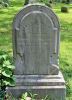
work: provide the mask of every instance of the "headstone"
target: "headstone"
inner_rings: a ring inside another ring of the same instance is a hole
[[[29,3],[35,3],[39,2],[39,0],[29,0]]]
[[[16,86],[12,88],[9,88],[10,91],[17,97],[18,97],[24,92],[30,91],[31,92],[37,94],[39,94],[37,98],[39,100],[42,98],[43,98],[48,95],[52,97],[52,100],[65,100],[65,82],[61,73],[59,70],[59,51],[60,33],[60,27],[58,19],[54,12],[51,9],[44,5],[40,4],[30,4],[26,6],[15,16],[13,23],[13,42],[14,60],[16,68],[15,70],[16,80]]]

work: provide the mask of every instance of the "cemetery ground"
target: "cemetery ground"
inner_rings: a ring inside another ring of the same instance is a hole
[[[60,28],[61,30],[61,34],[60,32],[61,37],[60,46],[60,68],[62,71],[66,82],[67,90],[67,97],[72,97],[72,8],[72,4],[60,4],[56,3],[58,4],[54,4],[53,3],[52,8],[57,15],[58,15],[60,22],[61,28]],[[0,8],[0,50],[2,49],[9,52],[12,57],[12,24],[13,18],[18,11],[22,8],[24,4],[24,0],[18,1],[20,0],[15,1],[17,0],[13,0],[10,4],[10,7],[6,8]],[[65,6],[66,5],[68,7],[69,11],[68,13],[61,13],[61,6]],[[72,100],[72,98],[71,99],[69,98],[66,100]]]

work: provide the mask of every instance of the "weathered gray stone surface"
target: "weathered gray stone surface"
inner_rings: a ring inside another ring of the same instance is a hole
[[[44,5],[40,4],[30,4],[26,6],[15,16],[13,23],[13,42],[14,60],[16,68],[15,70],[16,78],[16,87],[12,88],[8,88],[10,89],[7,91],[11,91],[14,95],[18,97],[22,93],[28,91],[30,91],[36,94],[36,93],[39,94],[38,99],[39,100],[43,97],[47,95],[49,95],[54,98],[51,100],[65,100],[65,82],[61,73],[59,70],[59,43],[60,39],[59,28],[59,22],[57,17],[51,9]]]
[[[29,0],[29,3],[35,3],[39,2],[39,0]]]
[[[57,18],[55,14],[47,7],[39,5],[29,5],[22,10],[18,14],[14,21],[13,35],[14,49],[14,55],[16,70],[16,74],[48,74],[50,75],[54,74],[58,74],[59,70],[58,64],[59,42],[59,23]]]
[[[8,92],[10,92],[11,91],[14,96],[18,98],[19,97],[20,97],[22,93],[27,92],[29,92],[33,94],[38,94],[37,99],[38,100],[40,100],[46,96],[52,97],[51,98],[51,100],[66,100],[65,95],[66,97],[66,93],[65,82],[61,73],[60,71],[58,75],[16,75],[16,80],[17,78],[16,83],[17,83],[16,86],[17,87],[9,88]]]

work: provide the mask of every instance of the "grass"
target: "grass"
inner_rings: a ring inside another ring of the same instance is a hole
[[[67,89],[67,96],[72,96],[72,4],[68,5],[62,4],[54,4],[53,7],[54,12],[58,15],[60,21],[61,29],[61,33],[60,31],[61,36],[60,49],[60,69],[62,70],[64,77],[66,81]],[[11,32],[12,28],[12,24],[13,18],[18,11],[22,8],[24,4],[24,0],[12,0],[10,4],[10,7],[6,8],[0,8],[0,49],[6,49],[4,50],[11,52],[12,54],[12,30]],[[69,13],[61,13],[60,9],[62,5],[63,7],[64,5],[68,7],[69,11]],[[67,100],[69,100],[68,98]]]
[[[72,97],[72,53],[71,55],[72,51],[72,5],[68,5],[69,13],[62,13],[61,14],[60,9],[59,5],[57,10],[57,8],[54,9],[58,16],[60,21],[61,29],[61,37],[60,52],[60,67],[63,73],[64,77],[66,81],[67,89],[67,95],[71,95]]]
[[[5,49],[7,51],[12,51],[12,30],[11,32],[12,28],[12,24],[13,18],[18,11],[19,11],[22,6],[23,8],[24,1],[22,0],[23,1],[16,0],[12,0],[11,4],[10,2],[10,7],[6,8],[0,8],[0,49]]]

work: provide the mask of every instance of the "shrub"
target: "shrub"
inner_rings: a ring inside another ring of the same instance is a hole
[[[52,0],[50,0],[49,3],[53,3]]]
[[[70,0],[66,0],[66,4],[69,4],[70,2]]]
[[[66,3],[66,0],[62,0],[62,3]]]
[[[37,98],[38,94],[33,94],[30,92],[25,92],[27,93],[23,93],[20,100],[39,100]],[[40,100],[55,100],[53,99],[49,96],[48,95],[46,96],[42,99]]]
[[[0,100],[4,100],[5,96],[5,91],[1,91],[0,89]]]
[[[4,7],[8,7],[9,6],[8,3],[4,3]]]
[[[29,2],[29,0],[25,0],[24,6],[25,4],[26,6]]]
[[[2,4],[2,2],[0,0],[0,4]]]
[[[18,100],[11,94],[13,93],[8,92],[10,93],[6,93],[5,98],[6,96],[6,100]],[[20,100],[20,99],[19,98],[19,100]]]
[[[0,98],[4,97],[7,85],[8,86],[14,86],[15,84],[15,79],[13,75],[13,71],[15,67],[13,66],[10,60],[10,56],[8,55],[9,54],[4,51],[0,51],[0,91],[2,95],[0,95]],[[4,94],[4,95],[3,96],[3,94]],[[1,98],[1,100],[2,100],[2,99]]]
[[[9,5],[9,0],[1,0],[0,3],[1,6],[4,7],[8,7]]]
[[[61,12],[66,13],[68,13],[68,8],[66,7],[61,7]]]

